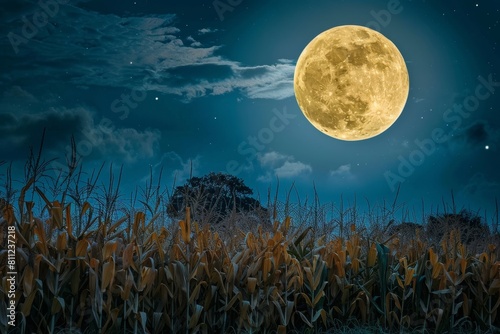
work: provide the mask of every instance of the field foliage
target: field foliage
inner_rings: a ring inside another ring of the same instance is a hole
[[[475,243],[473,248],[458,228],[451,228],[440,235],[439,240],[432,239],[416,226],[410,239],[399,230],[377,227],[369,231],[355,219],[336,221],[336,227],[327,231],[308,221],[293,222],[289,215],[280,220],[270,205],[270,218],[248,225],[238,223],[245,218],[233,212],[218,227],[193,220],[190,208],[186,207],[182,221],[167,222],[161,195],[151,182],[143,193],[142,210],[119,205],[118,178],[111,177],[108,186],[102,188],[101,196],[92,200],[97,178],[91,174],[80,189],[74,176],[57,181],[61,190],[56,201],[40,188],[36,177],[37,164],[29,169],[27,181],[16,197],[16,201],[4,200],[0,203],[0,242],[7,245],[7,226],[15,226],[17,245],[16,255],[17,287],[17,331],[24,333],[251,333],[313,333],[345,331],[351,328],[367,328],[395,332],[427,332],[482,331],[497,332],[500,328],[500,249],[494,235]],[[0,309],[7,308],[7,252],[3,248],[0,252]],[[7,319],[2,311],[0,318],[2,332],[6,331]]]

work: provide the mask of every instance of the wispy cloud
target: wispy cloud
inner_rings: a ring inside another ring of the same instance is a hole
[[[218,29],[204,28],[200,29],[198,31],[199,34],[203,34],[214,33],[218,31]]]
[[[299,161],[293,162],[295,161],[285,161],[285,163],[280,167],[275,169],[275,173],[277,177],[284,178],[292,178],[304,173],[308,173],[312,172],[312,167],[306,164]]]
[[[302,175],[309,175],[312,171],[312,167],[309,165],[300,161],[296,161],[294,157],[292,156],[285,155],[275,151],[271,151],[259,156],[259,160],[261,167],[265,170],[265,174],[258,176],[258,181],[265,182],[269,182],[276,177],[285,179],[298,177]]]
[[[193,47],[199,47],[203,45],[199,42],[200,41],[195,40],[192,36],[188,36],[186,40],[191,43],[190,46]]]
[[[329,174],[330,178],[338,180],[354,179],[354,176],[351,171],[351,164],[344,164],[346,165],[342,165],[337,168],[333,170],[330,170]]]
[[[126,162],[132,163],[145,158],[152,158],[157,153],[159,146],[159,142],[161,138],[161,134],[159,130],[153,129],[148,129],[141,131],[131,128],[124,128],[120,129],[117,129],[103,136],[102,144],[98,146],[99,151],[103,153],[106,156],[117,156],[122,158]]]
[[[470,177],[470,178],[467,182],[459,192],[459,195],[465,197],[463,198],[471,199],[473,198],[480,201],[485,202],[491,201],[498,197],[500,189],[500,183],[495,180],[488,178],[485,174],[481,173],[476,173]]]
[[[277,164],[281,163],[289,158],[288,156],[282,154],[275,151],[270,151],[272,152],[267,152],[264,154],[258,156],[259,161],[262,166],[270,167],[274,167]]]
[[[272,64],[266,64],[259,66],[248,66],[222,56],[223,47],[219,45],[205,46],[190,34],[175,26],[176,18],[174,14],[136,16],[120,16],[89,11],[74,5],[61,7],[56,17],[57,25],[43,30],[27,42],[19,45],[19,54],[15,55],[7,38],[0,40],[1,49],[8,51],[6,55],[8,62],[13,64],[11,74],[3,77],[7,85],[12,77],[21,82],[32,82],[32,78],[36,77],[39,83],[45,85],[61,81],[84,87],[91,85],[111,87],[139,88],[177,95],[185,101],[209,95],[218,95],[238,91],[248,98],[255,99],[282,99],[293,96],[293,73],[295,67],[292,60],[281,59]],[[214,77],[204,71],[198,71],[207,65],[222,75]],[[216,32],[215,29],[204,28],[197,31],[201,35]],[[17,26],[0,26],[0,31],[6,34]],[[33,66],[32,58],[38,59],[37,66]],[[177,71],[180,67],[185,70]]]
[[[19,86],[16,85],[3,92],[2,97],[2,104],[4,107],[8,104],[18,105],[19,102],[26,103],[39,103],[40,101],[32,94],[26,90]]]
[[[153,165],[154,172],[158,173],[161,168],[169,172],[176,185],[181,185],[185,183],[191,176],[198,176],[201,163],[201,156],[195,156],[194,158],[184,159],[177,153],[173,151],[171,151],[162,155],[162,156],[157,163]],[[148,175],[146,179],[150,176]]]

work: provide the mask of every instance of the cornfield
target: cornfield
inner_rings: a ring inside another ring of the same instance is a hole
[[[456,231],[449,231],[439,247],[429,248],[425,241],[418,238],[403,246],[396,238],[373,240],[361,234],[353,223],[347,238],[318,238],[311,233],[311,228],[292,229],[290,217],[275,223],[271,230],[241,231],[231,240],[224,240],[206,226],[201,227],[190,219],[189,207],[176,229],[154,228],[155,217],[146,220],[146,213],[136,212],[129,227],[122,228],[126,218],[101,222],[102,217],[92,217],[92,205],[86,203],[74,214],[71,207],[43,197],[50,217],[43,221],[33,215],[33,202],[19,200],[20,214],[16,215],[13,205],[4,205],[0,239],[5,246],[7,226],[15,226],[17,243],[16,258],[17,275],[16,306],[17,329],[24,333],[82,332],[87,333],[227,333],[252,332],[275,333],[298,332],[326,332],[342,326],[374,326],[391,331],[451,332],[465,328],[494,332],[500,329],[500,266],[498,245],[486,245],[483,253],[470,255]],[[0,308],[7,309],[7,251],[0,250],[0,270],[2,274]],[[98,228],[75,235],[72,224],[73,214],[98,222]],[[0,315],[2,333],[7,329],[6,316]]]

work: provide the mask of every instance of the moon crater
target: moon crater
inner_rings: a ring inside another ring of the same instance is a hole
[[[320,34],[309,43],[299,57],[294,74],[294,89],[296,98],[300,108],[311,124],[324,133],[338,139],[351,141],[371,138],[387,130],[399,117],[407,100],[409,89],[409,77],[403,57],[395,45],[380,33],[365,27],[351,25],[332,28]]]

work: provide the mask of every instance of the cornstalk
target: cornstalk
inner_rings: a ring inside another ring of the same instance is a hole
[[[174,316],[175,312],[174,311],[175,307],[174,302],[174,298],[173,294],[175,293],[174,288],[173,286],[172,289],[172,297],[170,298],[171,302],[171,309],[170,307],[171,315],[170,317],[171,321],[171,330],[174,331]]]
[[[226,277],[226,292],[225,301],[225,305],[227,305],[229,301],[228,300],[229,288],[229,284]],[[224,312],[223,329],[224,334],[226,331],[227,313],[226,309]]]
[[[404,316],[404,312],[405,294],[406,287],[403,283],[402,295],[401,304],[401,308],[400,313],[401,311],[399,325],[400,330],[400,334],[404,333],[403,332],[403,329],[401,324]],[[406,274],[405,277],[406,279]]]
[[[186,244],[187,264],[187,293],[186,302],[187,300],[186,309],[186,334],[189,334],[189,309],[190,289],[190,261],[189,246],[190,245]]]
[[[456,287],[454,285],[451,290],[452,290],[452,304],[450,324],[451,328],[450,327],[450,332],[453,333],[453,331],[455,323],[455,317],[454,313],[455,307],[456,291]]]
[[[57,269],[55,276],[55,286],[54,288],[55,296],[53,297],[57,298],[58,294],[59,286],[59,272]],[[53,314],[51,318],[51,326],[50,324],[51,333],[55,333],[55,314]],[[59,263],[61,254],[58,251],[57,262],[55,263]]]
[[[183,232],[183,240],[185,244],[186,249],[187,263],[187,273],[186,271],[187,279],[187,289],[186,287],[187,292],[186,301],[187,301],[185,314],[186,320],[186,334],[189,334],[189,315],[190,283],[190,232],[190,223],[191,225],[190,216],[190,207],[186,207],[185,219],[184,224],[185,222],[185,228]]]
[[[488,316],[489,328],[492,329],[493,329],[492,323],[492,319],[491,315],[492,313],[491,309],[492,311],[492,307],[491,303],[492,305],[491,294],[488,298],[488,304],[489,310],[488,308],[489,313],[488,311]]]
[[[127,301],[129,300],[126,300],[124,301],[123,316],[124,321],[123,326],[123,333],[126,334],[126,322],[127,316],[126,318]],[[128,273],[129,272],[125,271],[125,282],[127,282],[127,279]]]

